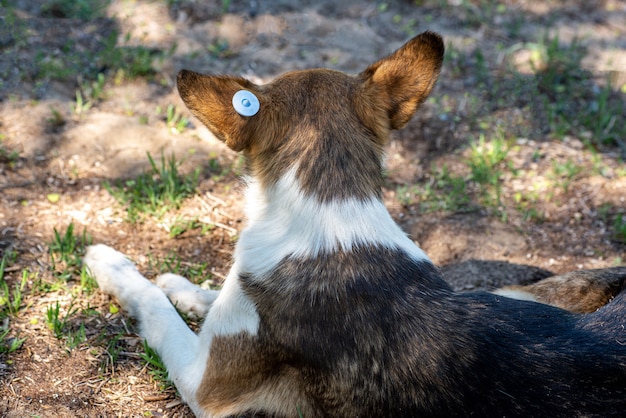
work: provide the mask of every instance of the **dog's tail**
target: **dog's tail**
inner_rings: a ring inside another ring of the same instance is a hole
[[[589,313],[594,312],[611,302],[611,304],[621,304],[617,299],[623,300],[626,296],[626,267],[615,267],[602,269],[573,271],[562,275],[552,276],[530,285],[524,286],[509,286],[494,292],[502,295],[520,299],[532,300],[564,309],[576,313]]]
[[[603,341],[607,344],[605,348],[617,355],[618,362],[621,366],[623,375],[623,382],[626,383],[626,291],[623,291],[617,295],[608,303],[593,313],[586,315],[581,315],[578,319],[578,326],[583,329],[590,331],[596,336],[598,342]]]

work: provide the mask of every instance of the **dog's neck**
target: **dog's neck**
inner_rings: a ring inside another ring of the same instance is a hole
[[[416,260],[428,260],[427,256],[416,244],[412,242],[393,220],[381,200],[380,193],[372,193],[370,197],[338,196],[333,199],[321,199],[303,189],[297,175],[299,166],[295,165],[285,172],[278,181],[268,187],[253,178],[249,180],[246,196],[246,213],[249,223],[242,233],[235,252],[235,259],[239,264],[239,271],[258,277],[266,275],[287,257],[306,259],[337,252],[349,252],[358,247],[378,247],[401,251]]]

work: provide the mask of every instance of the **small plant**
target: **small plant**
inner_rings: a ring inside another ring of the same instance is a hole
[[[575,164],[572,160],[568,159],[565,163],[561,163],[553,160],[552,167],[552,173],[551,178],[555,181],[556,185],[562,188],[566,192],[567,192],[572,181],[582,170],[582,167]]]
[[[133,79],[140,77],[150,76],[156,73],[154,66],[154,60],[164,54],[159,51],[154,51],[144,46],[121,46],[117,45],[118,39],[118,33],[113,33],[107,38],[105,48],[99,56],[99,62],[105,67],[110,68],[117,72],[116,79],[121,80],[126,78]]]
[[[580,118],[583,124],[591,133],[594,142],[603,145],[612,144],[616,144],[622,148],[622,154],[626,156],[626,144],[623,139],[626,135],[626,126],[622,123],[617,122],[626,111],[626,107],[618,94],[614,99],[610,79],[608,79],[606,84],[593,99],[590,104],[588,111],[583,113]]]
[[[4,163],[9,165],[9,167],[14,168],[15,164],[19,161],[19,153],[16,151],[12,151],[8,149],[2,144],[2,140],[4,137],[4,135],[0,134],[0,164]]]
[[[613,224],[613,234],[615,240],[621,242],[626,243],[626,217],[621,213],[617,215],[617,216]]]
[[[160,218],[168,211],[175,208],[179,208],[183,201],[195,192],[200,170],[196,169],[192,175],[184,177],[179,174],[178,169],[181,163],[172,155],[168,161],[162,154],[159,167],[149,153],[147,154],[152,170],[122,184],[119,181],[115,187],[105,182],[105,187],[118,202],[127,207],[128,220],[133,223],[140,221],[142,213]]]
[[[88,295],[90,295],[98,286],[96,281],[85,266],[82,266],[80,273],[80,290]]]
[[[74,224],[70,223],[64,233],[54,230],[53,241],[49,244],[49,250],[53,273],[60,279],[68,280],[80,274],[81,265],[81,261],[85,251],[85,247],[91,244],[91,238],[84,229],[82,235],[78,236],[74,235]]]
[[[123,346],[120,342],[122,335],[118,333],[112,338],[107,341],[105,351],[106,355],[100,363],[100,369],[101,373],[106,373],[109,367],[113,368],[118,359],[119,355],[123,350]],[[107,336],[101,332],[100,338],[104,339]]]
[[[104,74],[98,73],[96,80],[92,82],[81,83],[80,89],[76,90],[76,98],[75,103],[72,109],[77,116],[81,116],[88,112],[93,106],[103,99],[105,95],[104,93],[105,79]]]
[[[1,320],[9,316],[17,316],[23,304],[24,293],[28,279],[28,272],[24,270],[20,281],[14,284],[13,288],[10,287],[5,278],[5,274],[7,266],[11,257],[10,255],[5,254],[0,261],[0,320]]]
[[[0,278],[0,318],[1,318],[7,315],[16,316],[21,308],[22,307],[24,291],[27,281],[27,277],[25,275],[19,283],[15,283],[12,290],[4,279],[5,278]],[[0,270],[4,267],[0,266]]]
[[[66,330],[70,317],[76,313],[79,309],[74,307],[74,301],[71,302],[65,314],[61,317],[61,313],[59,301],[56,301],[54,305],[47,306],[46,315],[46,322],[49,328],[54,334],[57,339],[62,339]]]
[[[219,39],[214,42],[209,44],[207,47],[207,49],[210,55],[215,58],[227,58],[233,54],[229,47],[228,41],[223,39]]]
[[[169,379],[166,368],[156,351],[149,346],[144,339],[143,344],[144,353],[141,353],[140,356],[145,362],[149,369],[149,373],[158,384],[160,390],[166,390],[173,387],[173,385]]]
[[[13,338],[7,337],[11,329],[4,329],[0,331],[0,354],[9,354],[14,352],[18,350],[23,344],[26,338],[21,338],[17,337]]]
[[[51,117],[48,118],[47,121],[52,128],[59,128],[65,125],[67,123],[66,122],[65,118],[61,112],[60,112],[55,108],[51,106],[50,109],[51,113]]]
[[[199,284],[212,277],[208,267],[208,263],[191,263],[182,261],[178,255],[174,253],[170,253],[163,260],[158,260],[151,257],[149,260],[150,270],[154,270],[157,274],[170,273],[177,274],[187,278],[191,283]]]
[[[81,90],[76,90],[76,98],[75,103],[72,108],[73,113],[79,116],[83,115],[91,108],[93,104],[91,100],[84,99]]]
[[[468,163],[471,171],[471,179],[480,185],[486,203],[498,206],[500,205],[501,188],[500,179],[502,175],[501,167],[508,153],[509,148],[502,136],[498,135],[488,144],[485,141],[484,134],[481,134],[478,141],[471,144],[471,151]]]
[[[170,237],[175,238],[183,234],[188,231],[199,229],[201,235],[205,235],[209,232],[214,229],[214,225],[208,224],[200,221],[196,218],[189,219],[181,217],[177,217],[172,223],[169,227],[169,233]]]
[[[166,110],[166,120],[167,126],[171,128],[173,132],[182,133],[189,123],[189,119],[188,119],[178,112],[176,108],[173,104],[169,104]]]
[[[104,74],[98,73],[96,80],[90,84],[90,88],[88,90],[88,94],[91,99],[95,101],[99,101],[105,97],[104,89],[105,83],[105,79]]]
[[[65,340],[68,349],[72,350],[82,344],[86,339],[86,329],[83,322],[78,327],[70,325],[70,320],[80,309],[74,305],[74,300],[73,300],[63,315],[61,312],[59,301],[57,301],[52,305],[48,306],[46,313],[46,323],[48,327],[53,333],[55,337],[60,340]]]
[[[537,202],[539,199],[539,195],[536,191],[532,191],[525,194],[518,192],[514,194],[513,198],[515,205],[515,209],[522,214],[524,221],[528,221],[531,220],[539,223],[544,221],[544,216],[536,206]]]
[[[467,212],[475,209],[471,206],[471,201],[467,187],[467,181],[461,176],[451,174],[447,166],[443,166],[440,170],[433,167],[431,180],[425,184],[421,185],[407,186],[408,185],[400,186],[396,189],[397,198],[402,204],[407,206],[411,204],[418,203],[421,210],[426,211],[438,211]]]
[[[50,330],[52,330],[56,338],[61,338],[64,325],[64,322],[60,318],[60,305],[58,301],[53,305],[47,307],[46,314],[46,322]]]
[[[79,346],[86,341],[86,331],[84,323],[81,323],[77,329],[71,330],[67,332],[66,339],[67,346],[69,350],[73,350],[75,348]]]

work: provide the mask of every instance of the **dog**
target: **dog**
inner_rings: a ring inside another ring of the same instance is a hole
[[[178,91],[189,110],[231,149],[244,153],[249,165],[245,210],[248,221],[235,247],[232,267],[220,291],[203,291],[173,273],[158,277],[156,285],[146,279],[124,255],[102,244],[89,247],[84,261],[103,291],[115,297],[127,313],[138,320],[141,336],[158,352],[181,396],[198,417],[220,417],[253,414],[284,417],[600,417],[623,416],[626,410],[626,292],[613,289],[611,302],[597,302],[593,312],[582,316],[551,305],[484,292],[454,293],[431,260],[395,223],[381,201],[383,149],[391,130],[403,127],[430,93],[438,77],[445,52],[441,36],[426,31],[355,76],[327,69],[289,72],[262,86],[242,78],[200,74],[182,69],[177,78]],[[190,331],[173,306],[206,316],[199,334]],[[610,282],[623,285],[626,269],[604,271]],[[508,289],[508,295],[539,299],[533,289]],[[558,279],[547,288],[570,289]]]

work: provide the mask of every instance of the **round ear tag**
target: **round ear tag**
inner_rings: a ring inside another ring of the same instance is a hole
[[[233,106],[237,113],[241,114],[240,115],[249,117],[255,115],[259,111],[260,107],[260,103],[258,99],[252,92],[245,90],[241,90],[234,94],[232,101]]]

